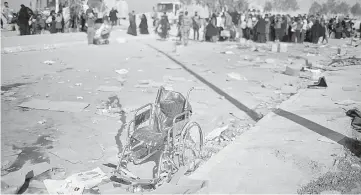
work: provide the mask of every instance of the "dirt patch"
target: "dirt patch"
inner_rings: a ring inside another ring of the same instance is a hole
[[[348,150],[345,155],[336,158],[334,164],[337,170],[333,172],[328,172],[319,178],[302,187],[302,188],[298,190],[298,194],[317,194],[333,191],[344,194],[361,194],[361,159],[356,157]]]

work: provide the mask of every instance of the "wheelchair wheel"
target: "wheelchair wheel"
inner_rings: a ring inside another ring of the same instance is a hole
[[[187,166],[186,170],[187,170],[185,174],[188,175],[192,173],[199,165],[201,161],[201,156],[203,144],[203,134],[202,130],[200,126],[197,122],[190,122],[185,125],[185,126],[182,132],[182,139],[180,144],[180,148],[179,148],[181,153],[180,158],[180,165],[183,166]]]

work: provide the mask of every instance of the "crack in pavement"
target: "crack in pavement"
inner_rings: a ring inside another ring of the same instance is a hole
[[[263,117],[262,115],[249,108],[222,90],[213,84],[208,81],[204,78],[188,68],[188,67],[177,60],[165,52],[149,44],[145,44],[147,45],[153,49],[161,53],[180,66],[189,73],[195,77],[204,84],[206,85],[219,95],[222,96],[239,109],[246,113],[251,119],[257,122]]]

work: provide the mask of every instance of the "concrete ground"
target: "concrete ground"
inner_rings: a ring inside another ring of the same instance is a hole
[[[337,52],[333,46],[341,43],[333,40],[329,46],[318,48],[306,47],[302,45],[288,45],[288,53],[270,53],[270,44],[252,44],[248,47],[230,43],[209,43],[191,42],[188,47],[179,47],[172,41],[159,41],[152,35],[132,37],[118,30],[111,34],[111,44],[102,46],[86,45],[86,34],[81,33],[2,38],[2,66],[1,71],[2,93],[1,108],[2,130],[1,135],[2,189],[21,185],[24,181],[17,173],[33,164],[48,162],[53,167],[62,169],[63,179],[74,173],[99,167],[109,174],[111,170],[102,165],[108,163],[117,164],[116,154],[123,149],[125,137],[124,122],[129,122],[132,118],[129,111],[155,100],[157,88],[139,85],[147,80],[156,85],[163,85],[185,94],[191,86],[200,89],[191,93],[190,99],[194,112],[192,119],[200,124],[207,138],[214,134],[214,130],[227,125],[234,126],[206,143],[205,163],[190,178],[210,180],[209,188],[205,189],[212,193],[294,193],[303,185],[330,169],[335,152],[341,152],[342,146],[318,141],[321,136],[305,124],[296,125],[287,118],[291,113],[308,119],[350,138],[349,118],[344,117],[344,111],[333,103],[348,98],[356,101],[361,89],[354,83],[359,83],[359,66],[354,66],[341,71],[326,73],[326,77],[330,87],[326,89],[303,90],[297,95],[298,91],[314,81],[284,74],[286,66],[296,70],[305,65],[304,56],[315,64],[328,60],[325,56]],[[70,113],[18,108],[18,105],[35,98],[57,101],[85,102],[91,104],[83,112]],[[117,95],[126,115],[119,119],[96,114],[101,101],[106,101],[111,95]],[[102,86],[121,87],[121,91],[105,92],[97,90]],[[46,193],[43,186],[30,186],[27,192]],[[359,52],[359,48],[344,46],[348,53]],[[128,69],[126,76],[122,78],[115,70]],[[231,181],[228,176],[236,172],[240,175]],[[321,58],[314,53],[310,54],[314,49],[322,53]],[[49,49],[44,49],[44,45],[57,45]],[[50,65],[44,63],[47,59],[55,62]],[[341,89],[344,85],[352,89],[347,91]]]

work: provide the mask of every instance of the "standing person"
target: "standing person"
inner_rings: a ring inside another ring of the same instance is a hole
[[[299,16],[299,18],[297,18],[296,25],[296,29],[295,33],[297,41],[297,43],[302,43],[301,40],[301,36],[303,25],[302,20]]]
[[[303,16],[302,21],[302,30],[301,34],[300,41],[299,43],[303,43],[305,41],[307,29],[307,21],[305,16]]]
[[[29,35],[30,33],[29,18],[30,20],[31,15],[28,13],[30,12],[29,8],[22,4],[21,3],[21,7],[19,11],[18,18],[18,24],[21,36],[24,35]]]
[[[168,18],[166,14],[166,12],[164,12],[164,13],[161,17],[161,19],[159,23],[158,22],[158,27],[157,27],[158,29],[160,25],[161,30],[160,28],[161,32],[159,34],[162,39],[165,40],[168,36],[168,31],[170,28],[170,24]]]
[[[193,39],[195,40],[199,40],[199,30],[201,27],[201,19],[197,12],[195,12],[195,14],[193,18],[192,17],[193,23]]]
[[[256,25],[257,39],[258,42],[261,43],[265,43],[266,41],[266,22],[264,18],[263,20],[263,18],[259,16],[258,21]]]
[[[311,37],[312,43],[317,44],[319,40],[320,37],[324,34],[324,30],[322,30],[323,28],[320,23],[318,18],[317,20],[316,18],[315,22],[316,23],[312,25],[311,32]]]
[[[216,17],[217,16],[213,15],[208,23],[205,28],[205,41],[217,42],[215,41],[217,41],[218,31],[216,23]]]
[[[8,2],[4,2],[4,8],[2,10],[2,14],[1,21],[2,23],[1,24],[3,28],[3,23],[4,21],[2,20],[4,16],[4,18],[6,23],[9,24],[11,23],[13,16],[13,10],[9,8]]]
[[[252,19],[252,15],[250,14],[248,17],[246,26],[246,30],[245,37],[247,40],[251,39],[251,33],[253,25]]]
[[[95,25],[95,22],[96,18],[93,11],[92,7],[89,7],[89,8],[86,12],[87,31],[87,34],[88,44],[94,44],[95,28],[94,29]]]
[[[178,27],[177,37],[179,37],[179,41],[183,40],[182,39],[181,26],[181,24],[183,20],[184,14],[183,16],[183,11],[180,11],[178,20],[177,29]]]
[[[85,26],[86,22],[86,15],[83,9],[82,11],[81,9],[80,14],[80,23],[81,27],[80,31],[82,32],[86,32],[86,24]]]
[[[62,32],[63,28],[62,22],[63,20],[62,14],[59,12],[56,17],[56,29],[58,33]]]
[[[268,16],[268,14],[266,14],[265,17],[264,21],[265,19],[265,41],[268,42],[270,41],[270,34],[271,22]]]
[[[130,13],[129,14],[129,25],[127,33],[134,36],[137,36],[137,29],[135,12],[134,10]]]
[[[117,15],[118,11],[113,7],[111,11],[109,12],[109,16],[111,23],[112,28],[114,26],[116,26],[118,18],[117,19]]]
[[[323,44],[323,43],[326,39],[326,44],[328,44],[328,34],[329,36],[327,24],[325,20],[323,19],[322,18],[321,25],[324,30],[320,31],[324,34],[321,35],[322,37],[323,38],[321,43]]]
[[[341,39],[342,37],[343,27],[340,19],[339,18],[337,25],[336,23],[335,32],[335,38],[337,39]]]
[[[279,41],[277,42],[281,41],[282,37],[283,37],[282,28],[282,24],[283,22],[281,16],[278,14],[275,20],[275,41]]]
[[[148,24],[146,15],[144,14],[142,14],[141,19],[140,26],[139,24],[140,34],[149,34],[148,28]]]
[[[192,25],[192,19],[189,17],[188,12],[189,11],[185,11],[185,15],[184,16],[181,24],[181,28],[183,43],[186,47],[188,44],[190,29]]]
[[[153,9],[152,17],[153,21],[153,27],[156,27],[158,19],[158,14],[154,6]]]
[[[290,28],[291,26],[291,33],[290,31],[291,35],[290,35],[291,37],[291,42],[295,43],[297,39],[297,41],[298,41],[296,33],[297,27],[297,21],[298,19],[293,18],[291,22]]]

